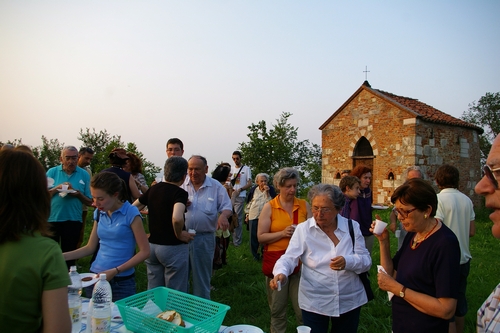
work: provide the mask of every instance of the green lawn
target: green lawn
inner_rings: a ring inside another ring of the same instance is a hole
[[[242,246],[236,248],[231,245],[228,250],[228,265],[221,269],[216,271],[212,279],[212,284],[215,288],[211,296],[214,301],[232,306],[224,319],[224,325],[247,324],[258,326],[268,333],[270,319],[265,290],[264,277],[261,272],[261,265],[253,260],[249,247],[249,236],[248,231],[244,230],[244,241]],[[471,271],[468,281],[467,295],[469,303],[469,311],[466,317],[466,327],[465,332],[475,332],[476,311],[494,288],[500,281],[500,244],[491,234],[491,223],[488,218],[486,211],[478,211],[476,219],[476,236],[471,239],[471,248],[473,259],[471,263]],[[387,293],[378,289],[376,281],[376,266],[379,262],[378,244],[376,240],[372,256],[373,262],[371,273],[372,288],[377,298],[362,308],[360,324],[358,332],[376,332],[385,333],[391,331],[391,304],[387,300]],[[147,286],[145,268],[145,263],[137,266],[137,292],[146,290]],[[296,322],[290,307],[288,332],[295,332]],[[81,259],[78,264],[82,266],[81,272],[88,272],[88,259]],[[397,240],[393,237],[392,247],[393,253],[397,247]],[[379,213],[387,222],[389,211]],[[86,229],[87,238],[91,228],[90,223]]]

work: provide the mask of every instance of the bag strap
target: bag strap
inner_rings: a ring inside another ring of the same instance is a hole
[[[245,165],[242,165],[239,170],[235,177],[232,179],[235,179],[236,180],[244,166]]]
[[[350,219],[348,219],[348,224],[350,236],[352,241],[353,253],[355,253],[354,246],[355,248],[355,240],[353,227],[352,220]]]

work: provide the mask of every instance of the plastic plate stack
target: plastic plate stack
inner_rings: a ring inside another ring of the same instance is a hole
[[[142,292],[115,302],[119,310],[127,329],[139,333],[181,332],[192,333],[217,333],[223,321],[226,314],[230,307],[226,305],[164,287],[160,287]],[[189,327],[181,327],[143,312],[141,311],[149,300],[155,303],[162,311],[169,310],[174,310],[181,314],[183,320],[193,325]]]

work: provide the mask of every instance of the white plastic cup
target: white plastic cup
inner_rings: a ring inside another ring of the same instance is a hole
[[[386,227],[387,227],[387,223],[377,219],[375,225],[373,233],[379,235],[381,235]]]
[[[67,191],[69,186],[68,184],[63,184],[62,183],[61,188],[63,191]]]
[[[396,230],[395,232],[395,236],[396,238],[400,238],[401,234],[401,230]]]
[[[192,229],[190,229],[189,228],[188,233],[192,234],[196,234],[196,230]]]
[[[303,326],[298,326],[297,329],[297,333],[309,333],[311,332],[311,328],[308,326],[301,325]]]

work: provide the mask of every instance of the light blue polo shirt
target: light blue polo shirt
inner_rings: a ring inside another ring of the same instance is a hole
[[[58,192],[51,197],[51,210],[48,222],[82,221],[82,202],[77,198],[68,194],[64,197],[60,196]],[[69,182],[72,188],[79,191],[85,196],[91,199],[92,197],[90,191],[90,176],[86,170],[77,166],[75,171],[70,176],[62,169],[62,165],[60,165],[47,170],[46,176],[54,179],[54,185],[57,186],[62,183]]]

